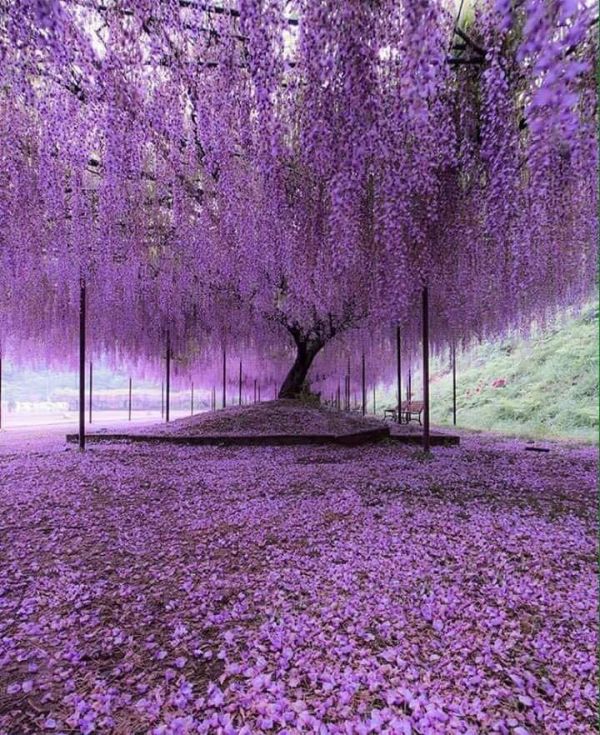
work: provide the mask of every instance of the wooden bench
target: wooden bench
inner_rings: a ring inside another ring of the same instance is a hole
[[[396,420],[397,422],[397,412],[396,408],[385,408],[383,416],[384,420],[390,419],[395,422]]]
[[[409,423],[413,420],[417,420],[421,425],[421,416],[424,409],[424,403],[421,401],[404,401],[401,405],[402,422]],[[384,411],[384,420],[389,419],[395,422],[397,421],[397,407],[392,408],[386,408]]]
[[[410,423],[413,418],[421,424],[421,415],[424,409],[424,403],[421,401],[412,401],[408,402],[402,402],[401,410],[405,417],[406,423]]]

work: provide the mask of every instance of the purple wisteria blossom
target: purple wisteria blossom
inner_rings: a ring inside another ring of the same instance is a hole
[[[282,0],[247,0],[231,5],[141,0],[133,3],[67,0],[7,1],[0,18],[0,347],[17,361],[35,359],[64,363],[72,357],[78,313],[82,278],[86,282],[91,351],[133,363],[154,376],[161,369],[167,331],[180,370],[201,366],[206,388],[224,349],[267,364],[269,389],[295,398],[316,358],[330,377],[340,361],[336,352],[375,353],[390,337],[390,324],[401,323],[407,355],[419,344],[419,298],[424,285],[430,292],[432,349],[517,330],[589,297],[595,279],[597,231],[596,51],[597,9],[584,2],[479,0],[457,23],[442,0],[378,1],[301,0],[292,7]],[[466,64],[451,56],[460,45],[478,48],[476,63]]]

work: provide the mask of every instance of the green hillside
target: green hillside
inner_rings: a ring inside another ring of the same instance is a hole
[[[457,426],[489,430],[521,436],[573,439],[587,441],[598,441],[598,304],[586,308],[577,318],[563,318],[552,327],[526,340],[517,337],[494,343],[487,343],[457,357]],[[452,390],[451,377],[445,360],[444,368],[434,372],[431,388],[433,423],[452,424]]]

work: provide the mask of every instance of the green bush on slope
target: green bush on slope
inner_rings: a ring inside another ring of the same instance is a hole
[[[518,339],[482,345],[463,355],[457,355],[457,425],[467,428],[492,430],[514,435],[598,441],[598,308],[596,304],[576,318],[567,319],[529,340]],[[452,425],[452,390],[451,375],[447,368],[442,376],[431,385],[432,423]],[[493,383],[504,380],[506,385],[494,388]]]

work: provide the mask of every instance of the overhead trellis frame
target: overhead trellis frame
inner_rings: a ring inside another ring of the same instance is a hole
[[[478,44],[459,26],[464,0],[461,0],[454,25],[452,39],[450,49],[451,54],[446,59],[449,64],[453,66],[468,65],[480,65],[484,63],[486,55],[485,49]]]
[[[458,42],[454,41],[450,50],[458,53],[454,56],[448,56],[447,61],[451,66],[468,65],[480,65],[485,62],[486,50],[474,41],[461,29],[456,24],[453,33],[461,40]]]

